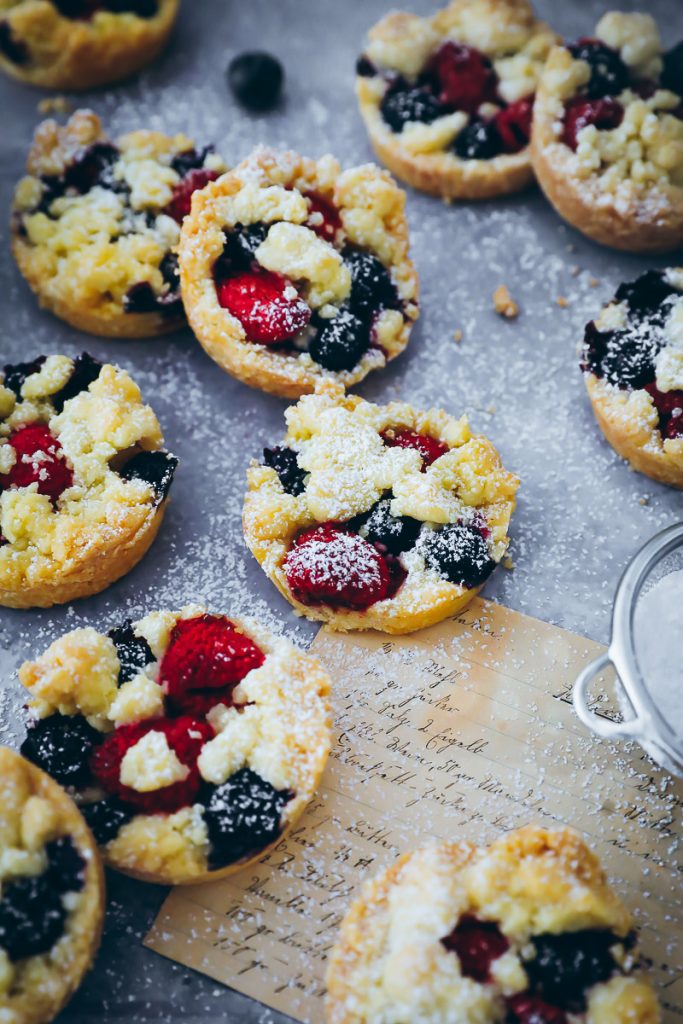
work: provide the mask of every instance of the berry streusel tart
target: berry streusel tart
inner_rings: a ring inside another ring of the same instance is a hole
[[[243,519],[246,543],[266,573],[299,614],[326,622],[337,630],[374,629],[405,634],[460,612],[473,598],[503,556],[508,544],[507,533],[519,480],[503,468],[497,451],[486,438],[471,434],[466,417],[458,420],[438,410],[421,412],[402,402],[380,407],[344,393],[340,386],[328,385],[314,396],[306,396],[285,412],[288,428],[284,444],[264,451],[264,463],[250,467]]]
[[[446,198],[479,199],[515,192],[533,181],[529,148],[534,92],[547,55],[557,38],[547,25],[537,20],[528,0],[455,0],[429,19],[402,12],[392,12],[371,29],[365,51],[357,62],[356,89],[361,112],[378,158],[400,178],[418,189]]]
[[[35,717],[21,751],[73,793],[110,866],[145,880],[169,884],[192,883],[228,875],[263,855],[300,815],[317,788],[330,748],[329,678],[317,661],[253,623],[210,613],[194,605],[177,612],[154,612],[134,624],[130,620],[102,635],[92,628],[78,629],[60,638],[35,662],[22,665],[19,679],[34,697],[30,705]]]
[[[77,989],[98,948],[104,912],[104,881],[100,858],[93,837],[72,800],[52,779],[13,751],[0,746],[0,1020],[5,1024],[48,1024]]]
[[[596,418],[609,443],[633,468],[663,483],[683,488],[683,268],[671,268],[664,271],[648,271],[632,282],[623,284],[618,288],[615,297],[586,328],[582,364],[586,384]]]
[[[177,460],[162,448],[163,438],[154,411],[142,402],[140,390],[127,373],[110,364],[103,365],[85,353],[75,359],[63,355],[39,356],[34,361],[0,367],[0,605],[19,608],[46,607],[97,593],[133,568],[150,547],[161,525]]]
[[[609,12],[598,23],[594,36],[552,50],[539,85],[533,118],[532,159],[539,184],[560,215],[580,231],[602,244],[634,252],[667,251],[683,243],[683,42],[664,54],[657,25],[649,14]]]
[[[145,130],[131,132],[113,142],[104,134],[99,118],[89,110],[76,111],[63,128],[51,119],[39,124],[28,159],[29,176],[22,178],[15,191],[12,224],[12,247],[18,266],[42,305],[77,328],[98,335],[118,337],[144,337],[173,331],[185,322],[175,247],[180,239],[180,224],[189,211],[192,192],[218,177],[225,167],[210,146],[198,150],[185,135],[170,136]]]
[[[124,79],[152,61],[165,46],[178,12],[179,0],[0,0],[0,69],[19,80],[37,86],[51,89],[82,90]]]
[[[292,399],[314,390],[316,382],[325,377],[352,386],[402,352],[418,315],[416,271],[408,255],[408,229],[404,211],[405,195],[387,173],[370,164],[343,171],[330,155],[313,162],[294,153],[258,148],[247,160],[193,197],[192,212],[184,221],[179,252],[183,299],[190,324],[204,349],[223,369],[251,386]]]
[[[640,972],[632,917],[610,887],[598,860],[573,831],[526,827],[507,834],[487,848],[448,842],[401,856],[384,874],[365,883],[360,896],[347,911],[328,969],[327,1024],[516,1024],[658,1024],[661,1018],[654,991]]]

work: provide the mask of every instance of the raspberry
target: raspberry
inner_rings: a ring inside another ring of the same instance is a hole
[[[195,763],[204,743],[213,738],[214,732],[209,723],[185,715],[176,719],[157,719],[123,726],[110,734],[91,756],[91,769],[93,775],[107,793],[119,798],[123,803],[135,808],[140,812],[149,814],[171,812],[192,804],[200,791],[201,780]],[[153,791],[142,793],[120,783],[120,767],[126,752],[151,731],[162,732],[165,736],[168,744],[183,765],[190,769],[190,773],[186,779]]]
[[[287,280],[274,273],[260,269],[237,274],[218,285],[218,302],[240,321],[250,341],[276,345],[293,338],[309,323],[311,310],[305,301],[297,295],[291,296],[285,293],[293,287]]]
[[[515,153],[525,148],[528,144],[530,138],[533,109],[533,96],[529,96],[511,104],[496,115],[494,122],[505,151],[509,153]]]
[[[683,390],[676,390],[664,393],[657,388],[656,383],[651,383],[646,385],[644,389],[650,394],[660,415],[659,429],[666,438],[673,439],[683,436]]]
[[[233,623],[223,616],[205,614],[196,618],[179,620],[172,631],[169,645],[160,663],[159,680],[167,693],[172,711],[199,716],[204,715],[213,707],[220,703],[232,705],[232,690],[249,672],[263,664],[264,654],[251,639],[237,630]]]
[[[190,213],[192,196],[195,191],[202,189],[210,182],[218,178],[218,172],[202,168],[196,168],[189,171],[183,179],[174,187],[172,197],[164,212],[179,223]]]
[[[568,1024],[566,1015],[561,1009],[551,1006],[538,997],[526,994],[519,994],[506,999],[508,1013],[505,1020],[505,1024]]]
[[[16,461],[10,472],[0,478],[0,487],[27,487],[34,483],[38,483],[38,492],[45,495],[56,501],[65,490],[73,485],[73,473],[67,462],[58,440],[51,433],[47,426],[36,423],[21,428],[10,436],[9,441],[16,454]]]
[[[316,192],[307,192],[304,197],[308,200],[310,212],[307,225],[317,234],[326,241],[333,243],[337,233],[342,228],[342,222],[338,210],[328,199]]]
[[[435,76],[438,84],[438,99],[443,105],[452,109],[475,113],[484,102],[495,102],[497,97],[497,75],[489,58],[475,48],[447,40],[431,58],[426,72]]]
[[[594,125],[600,130],[612,129],[619,126],[623,118],[623,107],[618,101],[608,98],[593,100],[588,100],[578,97],[571,101],[565,108],[564,123],[562,141],[574,151],[577,147],[577,137],[579,132],[588,125]]]
[[[491,964],[509,949],[509,943],[495,922],[483,921],[471,916],[464,916],[450,933],[440,940],[445,948],[457,955],[463,976],[483,984],[491,980],[490,975]]]
[[[384,442],[388,447],[408,448],[417,450],[423,459],[423,471],[440,457],[449,451],[448,445],[438,439],[406,429],[386,430],[381,435]]]
[[[287,556],[284,565],[288,584],[296,599],[305,604],[322,603],[359,610],[363,610],[390,595],[392,587],[391,573],[384,557],[369,543],[361,537],[334,523],[328,522],[308,529],[299,535]]]

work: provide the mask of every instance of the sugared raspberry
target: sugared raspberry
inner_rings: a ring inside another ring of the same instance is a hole
[[[183,716],[176,719],[155,719],[123,726],[110,734],[100,746],[95,749],[91,758],[92,774],[106,792],[142,813],[153,813],[173,812],[194,802],[200,789],[201,779],[195,763],[204,743],[213,737],[214,731],[208,722],[195,719],[189,716]],[[181,763],[191,770],[186,779],[149,792],[140,792],[121,783],[120,778],[121,763],[127,751],[151,731],[156,731],[165,734],[168,745],[175,753]]]
[[[305,604],[321,603],[358,610],[363,610],[389,596],[392,589],[391,573],[385,559],[370,542],[334,523],[325,523],[306,530],[297,538],[288,554],[284,565],[288,584],[297,600]]]
[[[618,101],[608,98],[593,100],[586,100],[579,97],[569,102],[565,110],[562,140],[565,144],[575,151],[577,147],[577,137],[579,132],[588,125],[594,125],[600,130],[606,130],[618,127],[623,119],[623,107]]]
[[[533,95],[516,101],[498,112],[494,120],[495,125],[506,153],[515,153],[525,148],[528,144],[530,138],[533,110]]]
[[[46,425],[36,423],[21,428],[10,436],[9,441],[16,454],[16,461],[9,473],[0,477],[0,488],[25,487],[37,482],[39,493],[46,495],[55,502],[64,491],[73,485],[73,475],[58,440],[54,437]]]
[[[337,209],[328,199],[316,192],[309,192],[304,194],[309,204],[309,217],[306,225],[327,242],[333,243],[337,233],[342,226],[341,218]]]
[[[552,1006],[536,996],[525,994],[518,994],[507,999],[506,1003],[508,1011],[504,1024],[567,1024],[567,1017],[561,1009]]]
[[[223,616],[206,614],[195,618],[179,620],[171,633],[170,642],[161,662],[158,680],[167,692],[169,704],[173,711],[198,716],[204,715],[213,707],[221,703],[231,705],[233,689],[250,671],[262,665],[265,659],[263,653],[251,639],[237,630],[233,623]]]
[[[241,322],[247,335],[248,340],[265,344],[276,344],[292,339],[308,324],[311,316],[311,309],[287,280],[279,275],[261,269],[238,274],[217,284],[219,303]]]
[[[448,445],[438,439],[406,429],[384,431],[381,436],[385,444],[389,447],[409,448],[417,450],[423,459],[423,470],[449,451]]]
[[[475,48],[447,40],[439,49],[429,62],[427,72],[435,76],[438,84],[438,99],[444,105],[452,109],[475,113],[484,102],[496,102],[497,76],[492,64],[487,56]]]
[[[179,223],[190,213],[192,196],[195,191],[202,189],[210,182],[218,178],[218,172],[202,168],[197,168],[190,171],[174,188],[171,200],[163,211]]]
[[[491,964],[509,950],[509,943],[495,922],[483,921],[471,916],[466,916],[461,919],[453,930],[441,940],[445,948],[457,955],[460,965],[462,975],[483,984],[490,981]]]

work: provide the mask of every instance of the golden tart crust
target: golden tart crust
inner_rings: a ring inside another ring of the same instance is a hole
[[[337,380],[347,387],[357,384],[373,369],[380,369],[404,350],[418,314],[418,277],[410,257],[404,193],[388,174],[370,163],[344,171],[329,154],[315,161],[293,153],[259,147],[241,164],[193,196],[191,214],[184,219],[179,249],[182,292],[188,321],[203,348],[224,370],[250,386],[290,399],[312,392],[320,379]],[[246,226],[258,223],[269,225],[267,256],[261,245],[256,256],[294,282],[310,307],[329,318],[336,315],[349,295],[351,278],[337,247],[347,242],[363,248],[379,259],[389,271],[403,310],[383,309],[373,327],[378,344],[370,347],[351,370],[329,371],[313,360],[307,351],[281,351],[249,340],[241,322],[220,305],[212,271],[226,244],[224,230],[238,224]],[[316,193],[335,207],[342,222],[334,244],[322,239],[306,224],[311,213],[305,194]]]
[[[158,0],[158,11],[152,18],[142,18],[130,13],[118,14],[103,10],[96,12],[89,20],[64,18],[50,0],[5,0],[0,6],[0,16],[8,28],[13,44],[23,52],[23,59],[14,62],[0,52],[0,69],[20,81],[43,88],[80,91],[124,79],[154,60],[167,42],[179,9],[179,0]]]
[[[0,746],[0,881],[41,874],[47,866],[45,847],[46,843],[68,836],[84,862],[84,884],[79,893],[68,893],[69,906],[64,933],[48,952],[11,962],[5,951],[0,948],[0,1016],[13,1024],[47,1024],[71,998],[92,962],[99,945],[104,914],[105,892],[103,871],[95,842],[81,815],[65,791],[44,773],[13,751]]]
[[[43,306],[79,330],[101,336],[137,338],[163,334],[177,329],[185,323],[177,273],[170,275],[176,287],[172,288],[163,270],[180,238],[180,225],[165,211],[183,177],[171,164],[184,154],[195,151],[193,141],[181,134],[171,136],[144,130],[130,132],[111,143],[104,132],[99,118],[90,110],[78,110],[62,128],[53,119],[42,122],[37,128],[27,162],[29,175],[20,180],[15,191],[12,222],[12,250],[20,270]],[[51,185],[90,153],[114,147],[107,173],[113,188],[96,183],[81,192],[75,188],[59,188],[54,199]],[[152,309],[143,312],[130,302],[131,289],[151,288]],[[201,167],[216,175],[225,169],[221,158],[206,150]]]
[[[471,433],[466,416],[458,420],[444,412],[434,409],[422,412],[403,402],[380,407],[344,393],[339,386],[324,384],[314,396],[306,396],[284,413],[288,428],[284,446],[295,449],[300,465],[307,473],[304,491],[297,495],[286,492],[274,468],[253,463],[248,472],[248,487],[242,516],[246,544],[269,578],[299,614],[325,622],[337,631],[372,629],[398,634],[412,632],[460,612],[473,598],[481,587],[452,584],[427,564],[419,546],[431,528],[480,517],[487,528],[488,557],[497,564],[509,546],[507,532],[520,480],[503,468],[498,452],[488,439]],[[392,516],[409,516],[423,524],[418,542],[400,558],[406,577],[395,594],[362,610],[324,604],[306,604],[297,599],[287,580],[286,561],[296,537],[309,527],[328,522],[344,524],[368,511],[393,489]],[[425,434],[451,449],[422,472],[422,460],[416,450],[385,446],[381,433],[402,430]]]
[[[391,12],[371,29],[365,53],[380,71],[400,74],[410,82],[416,78],[432,53],[448,39],[476,47],[493,61],[507,102],[522,99],[534,91],[546,57],[557,37],[546,24],[536,19],[529,0],[453,0],[448,6],[427,19],[403,12]],[[381,105],[388,83],[380,74],[370,77],[358,74],[356,78],[356,92],[362,116],[377,156],[398,178],[419,190],[448,199],[479,200],[517,192],[534,181],[529,146],[516,153],[502,153],[490,159],[461,159],[450,148],[457,135],[468,122],[469,116],[461,111],[443,115],[431,124],[412,123],[397,134],[382,118]]]
[[[561,217],[588,237],[604,245],[631,252],[653,253],[669,251],[683,243],[683,122],[672,113],[683,101],[679,95],[661,87],[646,99],[628,87],[616,98],[624,108],[623,120],[617,128],[600,130],[591,124],[578,131],[576,153],[562,139],[565,104],[577,96],[590,78],[589,63],[575,58],[567,47],[556,46],[550,54],[537,91],[532,130],[532,157],[535,174],[542,189]],[[618,52],[635,79],[646,79],[657,85],[662,66],[662,46],[658,29],[651,15],[610,12],[597,24],[594,36]]]
[[[512,831],[485,849],[465,843],[444,843],[403,855],[383,874],[366,882],[344,918],[327,973],[326,1021],[330,1024],[377,1024],[408,1020],[416,1024],[451,1024],[455,1021],[500,1024],[507,1019],[504,999],[528,990],[525,962],[531,937],[545,934],[556,935],[589,929],[608,930],[614,934],[615,975],[587,990],[587,1012],[568,1016],[573,1024],[657,1024],[661,1019],[654,992],[646,979],[632,972],[638,956],[623,943],[633,931],[632,917],[610,887],[595,856],[572,830],[549,831],[534,826]],[[485,985],[461,972],[459,956],[442,943],[462,919],[495,922],[508,942],[508,949],[491,963],[491,980]]]
[[[163,437],[154,411],[143,403],[140,390],[127,373],[108,363],[102,366],[96,379],[57,410],[53,399],[72,378],[76,362],[68,356],[48,356],[36,371],[26,377],[18,395],[2,382],[6,379],[0,372],[0,472],[10,473],[18,459],[9,439],[18,431],[33,424],[45,425],[56,440],[73,474],[73,483],[54,501],[34,484],[0,489],[0,533],[4,541],[0,546],[0,605],[17,608],[48,607],[100,592],[135,566],[155,539],[166,509],[166,495],[138,476],[126,480],[114,467],[124,470],[126,461],[145,452],[162,452]],[[171,477],[176,460],[166,454]]]
[[[138,879],[163,884],[192,884],[223,878],[262,858],[302,814],[319,785],[331,745],[330,679],[319,662],[281,637],[275,637],[254,621],[210,615],[202,605],[190,605],[176,612],[156,611],[122,628],[148,644],[149,661],[122,683],[120,673],[126,657],[112,639],[116,631],[103,635],[92,628],[78,629],[59,638],[35,661],[23,663],[18,676],[33,698],[29,706],[39,722],[56,713],[68,716],[81,715],[106,738],[116,730],[147,722],[152,730],[121,762],[120,781],[152,796],[175,778],[179,765],[169,747],[146,746],[155,724],[179,718],[170,703],[168,679],[161,679],[162,660],[175,638],[174,629],[194,620],[221,619],[257,646],[265,660],[246,674],[233,691],[231,707],[217,696],[214,707],[190,715],[213,735],[203,737],[196,765],[204,787],[218,789],[246,768],[279,792],[288,791],[276,838],[226,864],[217,867],[205,816],[208,796],[166,813],[149,813],[133,807],[116,834],[100,846],[106,864]],[[95,778],[90,786],[74,795],[82,808],[106,796]]]

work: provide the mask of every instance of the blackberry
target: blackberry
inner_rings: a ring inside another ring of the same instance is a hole
[[[10,960],[15,962],[24,958],[48,952],[63,934],[66,917],[66,911],[61,898],[61,893],[53,886],[49,871],[40,876],[31,876],[10,880],[3,884],[2,897],[0,901],[0,948],[4,949]]]
[[[592,99],[618,95],[628,86],[630,77],[628,68],[618,52],[595,39],[583,38],[568,48],[575,59],[587,62],[591,70],[591,75],[588,83],[585,88],[586,95]]]
[[[284,73],[282,65],[276,58],[263,51],[252,51],[237,56],[230,62],[226,75],[229,87],[240,103],[251,110],[262,111],[273,107],[279,99],[284,79]]]
[[[54,889],[59,893],[78,892],[82,890],[85,884],[85,876],[86,866],[84,858],[74,844],[73,839],[68,835],[59,838],[47,844],[46,851],[48,862],[47,877]]]
[[[102,742],[103,736],[80,715],[66,716],[56,713],[46,718],[40,719],[27,729],[27,735],[21,746],[21,754],[48,774],[62,785],[83,788],[91,782],[89,763],[91,751]]]
[[[457,156],[463,160],[469,160],[473,159],[484,160],[490,159],[500,154],[504,148],[500,134],[494,122],[474,117],[462,130],[457,136],[452,146]]]
[[[52,396],[52,401],[58,413],[62,411],[66,402],[88,388],[99,376],[103,364],[85,351],[74,360],[74,367],[70,378],[61,390]]]
[[[683,42],[681,42],[663,55],[663,69],[660,79],[661,87],[669,90],[679,95],[683,95]]]
[[[158,0],[106,0],[105,7],[113,13],[131,13],[140,18],[147,19],[154,18],[158,11]]]
[[[444,109],[438,99],[431,93],[425,89],[408,87],[403,81],[399,81],[396,85],[388,90],[382,100],[380,108],[381,114],[384,120],[395,133],[400,133],[405,125],[410,122],[431,123],[444,113]]]
[[[453,584],[470,588],[482,584],[490,575],[496,564],[490,555],[486,541],[480,529],[466,523],[460,522],[426,533],[423,538],[422,549],[427,566],[434,569]]]
[[[315,362],[327,369],[335,371],[351,370],[355,367],[370,345],[370,333],[368,324],[347,310],[341,310],[333,319],[320,321],[320,325],[309,345],[309,354]]]
[[[590,321],[585,327],[583,349],[581,363],[581,369],[585,372],[590,372],[599,377],[603,376],[602,363],[608,345],[613,338],[615,332],[609,331],[602,332],[598,329],[594,321]]]
[[[125,480],[140,479],[152,486],[155,492],[158,503],[165,499],[170,488],[178,463],[178,458],[165,451],[143,451],[132,457],[118,472]]]
[[[214,265],[214,279],[219,282],[224,280],[238,272],[250,269],[251,265],[255,258],[255,251],[266,238],[268,231],[268,225],[258,223],[248,226],[236,225],[226,237],[224,248],[223,252]]]
[[[123,624],[110,630],[107,635],[115,645],[120,664],[118,680],[119,686],[132,678],[148,664],[154,661],[154,655],[144,637],[137,636],[133,630],[131,620],[127,619]]]
[[[344,260],[351,274],[351,289],[349,304],[352,313],[362,319],[367,318],[379,308],[396,308],[399,304],[399,298],[389,272],[378,258],[367,252],[348,248],[344,253]]]
[[[264,449],[263,456],[265,464],[275,470],[285,491],[295,496],[303,493],[305,488],[304,481],[307,472],[299,467],[297,459],[297,454],[293,449],[282,446],[278,446],[271,449]]]
[[[609,383],[623,389],[639,389],[655,380],[655,358],[664,340],[647,325],[645,330],[625,330],[610,332],[601,361],[599,375]]]
[[[212,787],[205,801],[204,816],[211,844],[210,862],[212,867],[219,867],[235,862],[250,852],[261,849],[276,839],[280,832],[282,811],[294,794],[290,790],[278,791],[251,769],[243,768],[218,787]]]
[[[377,73],[377,68],[369,58],[364,53],[357,59],[355,68],[356,74],[360,77],[374,77]]]
[[[22,363],[12,364],[7,364],[3,367],[4,381],[4,386],[14,392],[17,398],[21,398],[21,389],[27,377],[39,371],[45,361],[46,357],[42,355],[33,360]]]
[[[175,156],[171,162],[171,167],[179,174],[181,178],[185,177],[191,170],[203,168],[207,156],[214,151],[214,147],[209,145],[199,150],[193,148],[183,151]]]
[[[609,948],[619,941],[610,931],[585,930],[561,935],[547,934],[534,937],[532,941],[537,955],[524,964],[531,989],[554,1006],[573,1013],[584,1013],[587,1005],[586,993],[589,988],[610,978],[617,968]]]
[[[637,318],[647,318],[660,325],[664,322],[669,312],[669,307],[664,303],[672,296],[680,294],[674,286],[668,283],[663,272],[656,270],[649,270],[632,282],[623,283],[618,287],[615,297],[618,302],[625,301],[629,308],[630,313]]]
[[[119,151],[116,146],[108,142],[97,142],[85,149],[65,171],[63,176],[64,188],[72,188],[82,194],[99,185],[117,192],[121,184],[113,177],[113,166],[119,158]]]
[[[375,504],[367,516],[359,531],[363,537],[371,543],[382,546],[391,554],[398,555],[412,548],[417,540],[422,525],[420,521],[407,517],[396,517],[391,514],[390,509],[392,496],[387,496]]]
[[[158,311],[158,298],[152,286],[149,282],[144,281],[136,283],[130,287],[124,296],[123,303],[124,312],[137,314],[148,313],[152,313]]]
[[[8,21],[0,21],[0,51],[8,61],[17,65],[21,65],[27,62],[29,58],[29,51],[26,45],[14,35],[12,28]]]
[[[80,811],[99,845],[103,845],[114,839],[123,825],[129,822],[135,814],[134,810],[128,807],[113,797],[108,797],[94,803],[85,804],[80,807]]]
[[[91,16],[93,12],[93,0],[53,0],[54,5],[63,17],[74,20],[87,18]]]

